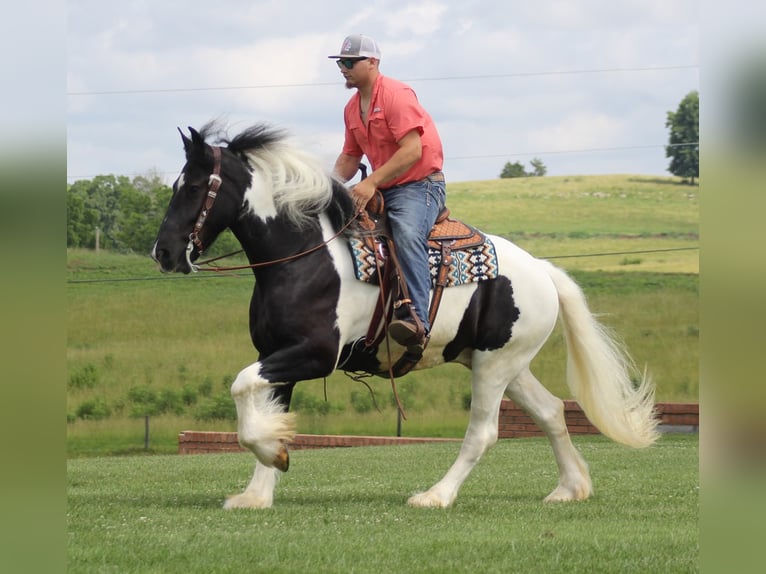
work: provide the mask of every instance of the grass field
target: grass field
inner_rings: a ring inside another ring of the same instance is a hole
[[[222,511],[223,496],[242,490],[251,473],[253,457],[248,454],[73,459],[68,461],[68,572],[172,573],[247,572],[384,572],[432,573],[456,572],[677,573],[698,571],[698,437],[667,435],[649,449],[634,452],[600,437],[575,437],[576,444],[590,464],[596,495],[584,502],[544,505],[541,500],[555,486],[557,473],[548,443],[543,439],[514,439],[499,442],[485,457],[466,482],[454,506],[444,511],[407,508],[407,496],[436,482],[456,456],[459,444],[434,444],[293,452],[291,469],[278,484],[274,509],[255,511]]]
[[[200,417],[202,411],[229,405],[228,386],[239,370],[256,359],[247,331],[247,311],[252,285],[252,276],[161,276],[147,256],[68,250],[67,257],[68,452],[70,456],[129,453],[143,450],[144,419],[136,409],[136,395],[152,393],[168,407],[163,414],[151,416],[151,452],[175,453],[180,430],[234,430],[234,422]],[[630,176],[551,177],[450,184],[448,203],[454,216],[509,238],[536,255],[549,258],[572,273],[584,289],[594,312],[623,338],[639,367],[646,365],[656,382],[658,401],[696,401],[698,397],[698,190],[669,178]],[[392,435],[397,422],[388,380],[369,380],[381,411],[373,409],[365,387],[337,373],[327,379],[325,400],[324,380],[308,381],[298,386],[299,432]],[[449,364],[427,372],[411,373],[397,384],[409,416],[402,433],[411,436],[462,436],[468,416],[464,406],[469,387],[469,371]],[[533,365],[540,379],[558,396],[570,398],[563,381],[565,362],[562,336],[558,329]]]

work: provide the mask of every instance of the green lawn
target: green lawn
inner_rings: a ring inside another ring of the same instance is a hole
[[[278,484],[274,509],[255,511],[225,511],[220,508],[225,495],[240,491],[250,478],[254,458],[248,454],[73,459],[68,461],[68,572],[172,573],[249,572],[459,572],[674,573],[698,571],[698,437],[667,435],[654,447],[639,451],[629,450],[600,437],[575,437],[575,442],[590,465],[596,494],[586,502],[544,505],[541,500],[555,486],[557,473],[548,442],[543,439],[502,440],[485,457],[466,482],[454,506],[444,511],[407,508],[406,497],[438,480],[457,455],[458,444],[433,444],[292,452],[291,469]]]

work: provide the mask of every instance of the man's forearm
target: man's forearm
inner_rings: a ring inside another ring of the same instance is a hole
[[[333,171],[338,178],[344,182],[346,182],[354,176],[358,170],[361,158],[356,157],[341,153],[337,159]]]

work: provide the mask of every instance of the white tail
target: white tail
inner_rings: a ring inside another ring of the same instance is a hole
[[[548,263],[548,272],[557,288],[560,305],[560,313],[568,351],[567,366],[567,384],[588,418],[602,433],[618,443],[637,448],[648,447],[658,439],[656,414],[654,408],[654,386],[646,373],[640,374],[626,350],[613,338],[608,329],[597,321],[589,309],[584,294],[577,284],[562,270]],[[640,382],[636,387],[631,379],[632,374],[639,378]]]

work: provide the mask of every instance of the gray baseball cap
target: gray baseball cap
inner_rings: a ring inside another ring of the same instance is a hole
[[[364,57],[380,59],[380,51],[375,40],[369,36],[361,34],[354,34],[346,37],[342,44],[340,54],[327,56],[333,58],[339,59],[348,58],[357,58]]]

